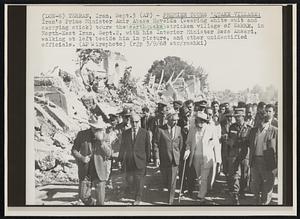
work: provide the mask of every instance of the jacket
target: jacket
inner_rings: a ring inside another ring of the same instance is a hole
[[[99,140],[95,140],[91,128],[86,130],[80,131],[74,141],[74,144],[72,148],[72,154],[75,158],[78,166],[78,170],[79,180],[83,180],[87,176],[88,172],[89,164],[91,163],[83,163],[81,160],[82,157],[91,155],[95,159],[91,159],[94,161],[96,171],[99,179],[103,181],[107,180],[110,173],[108,166],[110,165],[109,157],[111,156],[112,151],[109,142],[108,135],[104,141],[100,142]]]
[[[178,166],[180,161],[180,153],[182,149],[183,145],[183,140],[181,132],[181,128],[179,126],[175,126],[174,138],[170,135],[167,124],[166,124],[159,128],[158,130],[155,137],[154,138],[154,152],[156,157],[159,157],[160,161],[160,167],[165,167]]]
[[[203,159],[202,159],[204,167],[208,167],[213,164],[215,160],[214,143],[214,131],[210,125],[206,124],[203,128],[203,135],[201,139],[203,147]],[[186,150],[190,150],[189,161],[189,167],[193,164],[195,168],[196,168],[196,172],[200,172],[200,165],[202,164],[196,164],[197,160],[194,157],[197,145],[196,144],[196,135],[197,129],[195,126],[194,128],[190,130],[187,138],[186,145]],[[198,167],[199,170],[197,170]]]
[[[277,168],[277,148],[278,140],[277,138],[278,134],[278,129],[271,124],[269,125],[264,141],[266,144],[266,150],[263,151],[263,156],[265,161],[266,167],[269,170],[273,170]],[[251,131],[249,138],[250,145],[249,164],[251,167],[253,164],[253,162],[255,155],[256,146],[255,141],[257,134],[259,130],[259,127],[254,127]]]
[[[133,159],[134,162],[137,168],[140,169],[145,168],[148,161],[150,157],[150,136],[148,131],[142,128],[139,128],[139,129],[136,136],[136,140],[134,142],[132,135],[132,128],[125,130],[122,134],[121,142],[120,146],[119,159],[122,163],[128,159]]]

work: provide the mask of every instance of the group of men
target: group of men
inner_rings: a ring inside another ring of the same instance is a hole
[[[221,103],[214,101],[210,104],[204,100],[198,101],[188,100],[184,102],[174,100],[172,108],[164,103],[159,103],[153,115],[148,107],[143,107],[140,114],[126,107],[119,115],[109,114],[109,123],[103,122],[101,116],[93,115],[90,123],[91,129],[79,132],[75,140],[72,152],[78,163],[79,185],[79,197],[86,203],[91,203],[89,198],[82,194],[85,190],[86,180],[95,186],[96,194],[96,204],[104,205],[105,184],[111,185],[111,175],[112,153],[118,151],[117,161],[125,175],[126,185],[124,190],[125,194],[134,194],[134,205],[139,205],[142,201],[147,165],[152,164],[159,168],[162,181],[162,190],[168,190],[168,197],[166,201],[171,206],[174,202],[175,190],[178,185],[177,180],[183,183],[183,195],[193,196],[196,189],[199,203],[205,203],[207,192],[213,190],[215,180],[221,173],[225,175],[234,205],[239,205],[246,192],[253,192],[257,205],[268,205],[271,201],[275,178],[277,174],[277,105],[267,104],[263,102],[256,104],[247,104],[241,101],[236,106],[232,106],[228,103]]]

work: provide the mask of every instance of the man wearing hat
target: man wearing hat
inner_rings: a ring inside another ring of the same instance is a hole
[[[125,130],[122,134],[120,149],[119,158],[120,162],[123,162],[125,169],[126,178],[127,184],[127,191],[133,188],[135,195],[135,200],[134,205],[139,205],[142,199],[142,194],[144,186],[144,177],[146,174],[146,165],[149,160],[150,154],[150,137],[148,131],[140,127],[140,116],[134,112],[130,117],[131,127],[130,129]]]
[[[130,123],[131,109],[128,108],[124,108],[122,112],[118,113],[122,116],[122,122],[117,125],[116,128],[117,129],[121,131],[122,132],[130,128],[131,128]]]
[[[98,118],[93,116],[89,119],[90,129],[80,131],[74,141],[74,144],[72,148],[72,154],[75,158],[78,166],[79,186],[79,198],[87,205],[92,204],[91,191],[91,185],[95,185],[96,195],[96,205],[103,205],[105,197],[105,186],[109,176],[110,172],[110,163],[109,159],[112,155],[112,151],[110,146],[108,137],[105,131],[108,125],[102,121],[101,117]]]
[[[199,111],[195,113],[195,127],[189,131],[186,143],[186,150],[184,156],[185,161],[189,156],[189,162],[187,163],[189,167],[194,167],[196,174],[197,181],[199,182],[200,187],[198,193],[198,198],[201,203],[205,202],[205,198],[207,191],[208,183],[208,177],[214,162],[215,157],[213,145],[213,139],[214,135],[213,130],[208,124],[208,119],[207,114]]]
[[[220,123],[221,125],[221,147],[222,165],[222,171],[227,177],[228,175],[228,142],[229,130],[230,126],[234,123],[233,116],[234,118],[234,112],[231,110],[224,114],[225,119]]]
[[[232,124],[229,129],[228,144],[229,148],[228,155],[229,160],[228,164],[229,176],[229,186],[233,196],[233,200],[234,204],[239,205],[240,201],[239,202],[240,197],[244,197],[245,190],[248,189],[249,183],[249,155],[248,151],[249,143],[249,136],[251,128],[245,121],[245,108],[235,108],[235,115],[236,123]]]
[[[195,102],[195,111],[198,111],[205,112],[207,105],[207,101],[206,100],[203,100]]]
[[[173,101],[173,108],[178,114],[183,104],[182,101],[178,100],[174,100],[176,101]]]
[[[180,153],[182,148],[183,142],[181,131],[181,127],[177,126],[177,122],[179,118],[177,111],[171,110],[167,115],[167,124],[158,129],[155,137],[154,144],[156,155],[159,159],[157,161],[157,165],[159,165],[163,180],[164,187],[168,189],[168,204],[172,205],[174,200],[176,184],[176,180],[180,158]]]

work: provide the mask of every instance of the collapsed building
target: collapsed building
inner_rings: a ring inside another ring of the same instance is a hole
[[[91,114],[101,116],[105,122],[108,122],[108,115],[111,113],[115,114],[122,111],[123,107],[129,107],[134,108],[137,112],[141,112],[142,107],[148,106],[153,112],[157,103],[161,101],[170,102],[177,99],[197,98],[206,95],[197,77],[187,81],[179,77],[166,83],[150,83],[147,85],[143,84],[139,81],[135,84],[136,88],[136,92],[132,96],[131,101],[126,103],[120,99],[118,92],[120,78],[122,77],[127,67],[125,57],[119,53],[109,52],[107,57],[98,63],[93,63],[93,61],[89,61],[79,70],[72,73],[68,72],[57,66],[46,73],[34,76],[34,107],[35,111],[34,132],[35,161],[36,165],[35,175],[36,179],[36,186],[43,185],[50,183],[73,183],[78,181],[77,176],[77,165],[71,153],[72,145],[78,131],[89,127],[88,120]],[[113,155],[117,157],[117,151]]]

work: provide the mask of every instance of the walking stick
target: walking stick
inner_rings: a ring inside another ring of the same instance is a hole
[[[182,175],[180,187],[179,195],[178,202],[180,203],[182,189],[183,185],[184,174],[185,172],[186,160],[185,158],[184,162]]]

